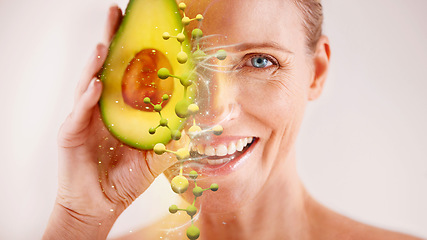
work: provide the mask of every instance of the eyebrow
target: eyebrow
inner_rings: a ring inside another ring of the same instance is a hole
[[[276,42],[263,42],[261,43],[245,43],[239,44],[236,46],[235,47],[236,50],[241,51],[245,51],[250,49],[259,48],[268,48],[277,50],[289,53],[290,54],[294,54],[293,52],[286,48],[281,46]]]

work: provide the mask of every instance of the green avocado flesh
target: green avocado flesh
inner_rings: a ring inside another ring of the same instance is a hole
[[[177,55],[181,50],[180,43],[173,38],[165,41],[162,37],[163,32],[167,32],[174,36],[181,32],[182,28],[181,16],[175,0],[130,0],[123,21],[110,46],[108,55],[103,67],[101,78],[103,85],[103,92],[99,103],[103,121],[111,133],[119,140],[133,147],[146,150],[153,149],[155,144],[170,142],[172,130],[180,130],[185,120],[177,116],[175,112],[175,105],[184,98],[184,87],[180,84],[180,80],[172,77],[162,80],[157,77],[157,71],[162,67],[168,68],[171,74],[179,76],[191,70],[191,63],[180,64],[177,60]],[[169,99],[162,104],[162,117],[168,120],[169,129],[165,127],[158,127],[155,134],[151,135],[148,130],[159,125],[160,118],[159,113],[154,111],[152,105],[143,102],[144,97],[149,97],[152,104],[161,104],[163,94],[169,95]],[[187,38],[182,45],[182,50],[190,56],[190,44]]]

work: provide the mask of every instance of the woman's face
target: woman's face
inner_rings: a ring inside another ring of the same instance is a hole
[[[218,183],[220,189],[216,192],[206,191],[200,199],[203,203],[203,211],[228,212],[240,207],[258,195],[272,173],[285,164],[288,153],[292,150],[303,115],[304,110],[312,88],[314,74],[312,58],[306,45],[306,35],[300,17],[300,12],[291,2],[284,0],[227,0],[205,1],[184,1],[187,5],[186,14],[191,18],[200,13],[205,17],[200,24],[194,21],[189,26],[190,30],[196,27],[202,28],[204,35],[201,46],[208,53],[214,54],[218,49],[225,49],[228,55],[224,62],[216,59],[200,64],[199,70],[205,83],[199,85],[199,103],[202,113],[196,117],[196,123],[205,127],[220,124],[224,130],[220,136],[212,135],[206,139],[196,139],[194,144],[201,154],[211,155],[214,148],[216,155],[223,155],[226,150],[228,155],[211,157],[198,164],[188,164],[187,173],[193,168],[202,175],[198,178],[198,185],[207,188],[213,183]],[[244,145],[247,138],[254,140],[240,151],[235,151],[233,145]],[[176,173],[177,165],[167,170],[166,175],[171,179]],[[191,203],[194,197],[188,190],[183,196]]]

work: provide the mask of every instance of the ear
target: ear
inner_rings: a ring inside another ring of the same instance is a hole
[[[330,59],[330,50],[329,39],[324,35],[320,37],[320,38],[316,46],[316,49],[313,58],[313,63],[314,73],[313,78],[311,82],[308,96],[308,100],[314,100],[318,98],[321,94],[323,89],[324,84],[326,80],[329,67]]]

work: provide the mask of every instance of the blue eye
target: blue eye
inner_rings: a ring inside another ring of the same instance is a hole
[[[259,57],[255,57],[251,59],[252,66],[256,67],[257,68],[263,68],[267,66],[269,62],[269,60],[268,59],[264,57],[258,56]]]
[[[265,68],[271,66],[273,63],[267,57],[260,55],[256,56],[254,56],[247,60],[249,60],[246,64],[247,66],[251,66],[257,68]]]
[[[247,56],[245,56],[243,63],[241,66],[247,68],[247,70],[252,70],[256,71],[257,70],[261,71],[266,70],[273,70],[273,67],[277,68],[276,69],[280,67],[279,63],[278,62],[275,57],[271,56],[272,55],[265,54],[259,53],[261,54],[251,54]]]

